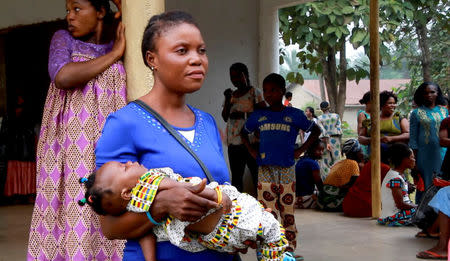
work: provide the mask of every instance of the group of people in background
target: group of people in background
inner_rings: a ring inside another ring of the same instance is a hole
[[[205,216],[218,214],[215,225],[246,231],[234,223],[240,216],[241,206],[217,185],[214,189],[205,189],[205,179],[212,179],[220,185],[230,182],[241,193],[244,188],[243,178],[246,165],[250,171],[258,200],[280,223],[278,239],[269,246],[290,254],[271,256],[277,260],[303,260],[295,253],[298,236],[294,213],[295,207],[306,208],[316,207],[325,211],[343,211],[347,216],[360,217],[371,216],[370,145],[370,97],[367,93],[361,101],[367,108],[358,115],[358,139],[341,140],[343,132],[339,115],[331,111],[329,102],[320,103],[321,116],[316,116],[314,108],[308,107],[304,112],[291,105],[292,93],[287,92],[285,79],[277,73],[268,74],[262,81],[262,91],[251,84],[247,66],[241,62],[230,65],[229,76],[235,90],[226,89],[222,117],[227,124],[226,139],[231,176],[223,154],[222,142],[216,122],[210,114],[186,104],[186,96],[200,89],[208,70],[206,46],[196,21],[188,14],[176,10],[151,17],[143,34],[142,57],[154,76],[154,87],[137,102],[126,104],[126,75],[121,59],[125,49],[124,27],[119,21],[120,15],[112,13],[109,0],[66,0],[68,30],[56,31],[51,42],[48,68],[51,81],[46,101],[37,149],[37,193],[29,236],[27,260],[226,260],[239,260],[238,255],[215,251],[227,244],[230,235],[217,233],[216,247],[195,251],[190,248],[180,248],[168,240],[157,240],[149,254],[140,240],[160,226],[167,226],[174,220],[193,223]],[[383,211],[378,223],[393,226],[409,225],[425,190],[433,184],[433,172],[447,172],[450,158],[444,147],[450,146],[448,109],[440,88],[435,83],[424,83],[417,89],[414,99],[417,108],[407,117],[395,111],[397,98],[392,92],[380,93],[380,107],[382,154],[382,191]],[[150,181],[151,205],[143,212],[125,211],[130,195],[116,188],[130,170],[136,168],[145,171],[169,167],[183,179],[198,177],[202,181],[192,186],[175,185],[166,186],[157,175]],[[449,234],[449,189],[443,188],[429,203],[438,213],[433,227],[424,228],[421,235],[439,235],[439,242],[434,248],[418,253],[419,258],[447,257],[446,246]],[[91,197],[79,183],[110,162],[119,162],[110,187]],[[112,197],[120,204],[120,209],[113,209],[113,214],[96,215],[90,207],[79,206],[82,200],[93,208],[111,207],[107,199]],[[418,189],[414,205],[409,197],[408,168]],[[163,121],[172,126],[181,142],[164,126]],[[194,244],[193,237],[179,237],[187,245]],[[261,237],[265,236],[262,223],[254,232]],[[256,242],[238,242],[240,246],[255,246]],[[296,144],[298,134],[302,136],[302,144]],[[184,141],[192,152],[181,146]],[[120,0],[114,0],[117,6],[120,12]],[[176,229],[174,235],[185,235]],[[233,218],[225,214],[231,209]],[[259,249],[263,256],[271,254]]]
[[[440,239],[434,248],[418,253],[416,257],[426,259],[447,259],[447,246],[449,235],[449,216],[448,206],[450,195],[445,181],[449,180],[448,127],[449,118],[447,102],[439,86],[431,82],[425,82],[416,89],[413,102],[415,108],[406,116],[396,110],[398,99],[392,91],[384,91],[380,93],[381,190],[382,212],[378,222],[383,225],[394,226],[417,225],[422,218],[431,219],[426,222],[429,226],[419,226],[422,230],[416,237],[436,237]],[[342,146],[341,151],[345,159],[340,159],[341,155],[331,153],[329,137],[339,137],[339,124],[332,124],[325,127],[319,115],[318,122],[322,129],[322,142],[317,142],[297,163],[297,203],[300,208],[315,207],[327,211],[343,211],[345,215],[352,217],[372,217],[371,193],[372,189],[371,179],[370,144],[370,94],[368,91],[359,102],[366,107],[358,112],[358,139],[348,139]],[[325,108],[324,114],[330,124],[334,122],[327,114],[327,106],[322,103],[320,108]],[[332,162],[329,172],[325,167],[333,155],[338,159]],[[435,215],[423,212],[426,207],[434,209]],[[339,145],[340,138],[330,143]],[[334,127],[336,131],[326,135]],[[411,194],[415,192],[415,199]]]

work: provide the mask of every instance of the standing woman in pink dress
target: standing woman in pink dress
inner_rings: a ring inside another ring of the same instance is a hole
[[[122,241],[111,241],[106,239],[101,232],[98,217],[88,208],[80,207],[77,203],[83,196],[84,192],[78,181],[81,177],[85,177],[95,170],[95,158],[94,149],[108,114],[126,105],[126,74],[120,61],[125,49],[124,28],[120,23],[116,29],[114,25],[114,15],[110,9],[109,0],[66,0],[68,30],[57,31],[51,41],[48,67],[51,81],[46,100],[37,151],[37,195],[31,224],[27,260],[121,260],[123,245]]]

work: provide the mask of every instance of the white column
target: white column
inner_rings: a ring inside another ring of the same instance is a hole
[[[125,28],[126,43],[125,60],[125,67],[127,74],[127,83],[128,101],[133,100],[147,93],[153,85],[153,78],[150,69],[144,65],[141,50],[141,43],[144,30],[151,16],[163,12],[165,7],[165,0],[122,0],[122,17]]]
[[[281,8],[301,4],[315,0],[279,0],[275,1],[271,0],[260,0],[259,29],[260,34],[259,41],[259,57],[258,61],[259,65],[258,74],[258,86],[262,86],[262,82],[265,76],[272,72],[279,73],[279,28],[278,9]]]

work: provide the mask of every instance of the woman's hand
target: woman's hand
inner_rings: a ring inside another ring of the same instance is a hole
[[[113,2],[116,6],[118,10],[119,11],[115,13],[114,18],[117,19],[121,17],[121,0],[112,0]]]
[[[116,60],[118,60],[124,55],[126,43],[125,38],[125,32],[124,34],[125,28],[122,22],[120,22],[117,28],[114,44],[111,51],[115,56]]]
[[[251,147],[247,149],[249,150],[248,151],[251,156],[256,160],[257,158],[258,152],[255,148]]]
[[[331,144],[329,143],[327,143],[327,150],[331,152],[332,152],[332,148],[333,149]]]
[[[181,185],[164,190],[158,192],[154,201],[151,212],[153,216],[154,210],[165,214],[169,214],[178,219],[185,221],[194,222],[207,213],[207,210],[218,207],[215,197],[216,197],[215,193],[203,193],[206,185],[206,179],[203,179],[202,182],[194,186],[188,186],[188,187]],[[163,215],[158,217],[162,219]]]
[[[389,136],[384,136],[380,138],[380,142],[383,143],[390,143],[392,142],[392,138]]]

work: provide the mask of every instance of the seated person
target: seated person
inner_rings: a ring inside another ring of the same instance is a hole
[[[359,176],[353,185],[349,190],[344,199],[343,204],[343,209],[344,215],[351,217],[372,217],[372,199],[371,201],[372,193],[371,170],[371,163],[369,160],[362,168]],[[390,170],[389,161],[387,154],[387,146],[381,146],[381,165],[380,163],[381,175],[380,182],[383,180],[386,174]]]
[[[152,229],[158,241],[168,241],[184,250],[195,252],[211,249],[223,252],[233,252],[237,249],[245,248],[244,240],[260,240],[261,244],[257,251],[258,256],[263,260],[296,260],[285,251],[288,243],[285,237],[283,228],[272,214],[264,210],[261,204],[248,194],[238,192],[235,187],[228,185],[219,185],[215,182],[211,182],[205,189],[217,193],[218,207],[209,211],[205,217],[195,223],[185,222],[169,217]],[[165,188],[177,186],[190,186],[207,182],[197,177],[183,178],[169,168],[165,168],[148,170],[140,164],[129,162],[125,164],[112,161],[105,164],[87,178],[79,179],[87,188],[85,199],[81,200],[80,204],[88,203],[98,215],[120,215],[127,211],[140,212],[146,212],[151,222],[157,224],[150,215],[149,209],[159,188]],[[139,240],[146,260],[155,260],[155,236],[149,235]]]
[[[404,170],[414,168],[415,164],[415,159],[413,151],[404,143],[394,143],[388,150],[390,161],[393,168],[389,170],[382,182],[381,189],[381,193],[382,211],[381,216],[378,220],[379,224],[390,226],[401,226],[412,225],[411,222],[412,215],[415,211],[416,205],[410,200],[408,190],[408,184],[404,175]]]
[[[434,210],[438,213],[438,217],[437,221],[440,233],[439,236],[439,240],[435,246],[425,251],[419,252],[415,257],[422,259],[428,259],[447,260],[448,256],[448,252],[447,243],[449,242],[450,228],[450,185],[439,190],[437,193],[429,203],[428,205],[434,208]]]
[[[296,206],[301,209],[308,208],[315,208],[316,204],[317,197],[316,192],[322,190],[323,185],[322,180],[320,174],[320,168],[319,164],[317,160],[321,159],[323,152],[325,148],[325,144],[319,139],[316,139],[310,146],[305,153],[305,155],[300,158],[296,164],[295,170],[296,174],[296,195],[297,199]]]
[[[327,211],[342,211],[342,203],[348,190],[356,180],[360,173],[360,164],[362,164],[364,158],[361,146],[356,139],[348,139],[342,147],[342,153],[347,157],[332,166],[328,175],[322,184],[324,184],[323,188],[319,193],[317,204],[320,209]]]

